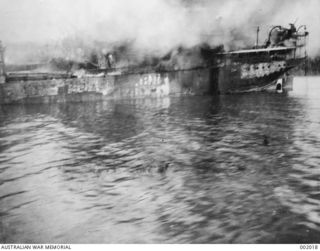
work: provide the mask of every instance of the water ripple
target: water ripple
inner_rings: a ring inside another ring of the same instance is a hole
[[[172,98],[74,104],[3,106],[0,110],[0,230],[0,242],[9,243],[13,242],[106,243],[306,243],[319,242],[320,230],[319,156],[320,134],[320,100],[314,96],[305,96],[295,92],[289,95],[255,94],[212,97]]]

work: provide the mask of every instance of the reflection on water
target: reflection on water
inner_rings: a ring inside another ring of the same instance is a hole
[[[262,94],[237,95],[212,97],[175,98],[113,102],[22,106],[2,106],[0,112],[0,242],[31,243],[51,242],[60,243],[296,243],[320,241],[320,154],[320,96],[314,94],[320,82],[318,78],[300,79],[295,80],[295,91],[288,95]]]

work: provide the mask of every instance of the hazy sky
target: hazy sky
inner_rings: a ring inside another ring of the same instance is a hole
[[[320,36],[320,0],[314,0],[218,0],[94,0],[0,0],[0,38],[4,43],[29,41],[36,42],[46,42],[55,41],[68,37],[77,36],[88,41],[95,40],[113,42],[128,40],[134,41],[136,47],[147,51],[157,50],[162,53],[174,46],[180,45],[191,46],[199,43],[207,38],[211,44],[228,43],[232,41],[238,41],[241,47],[241,40],[254,44],[255,26],[260,24],[263,32],[261,36],[265,37],[264,31],[274,24],[280,24],[285,25],[298,19],[297,24],[307,24],[311,33],[310,42],[310,50],[314,54],[320,49],[318,43]]]

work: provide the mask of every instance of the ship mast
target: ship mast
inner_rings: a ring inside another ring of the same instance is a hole
[[[256,35],[256,48],[260,47],[259,46],[259,34],[260,28],[261,27],[257,26]]]
[[[4,84],[5,82],[5,70],[4,55],[4,50],[5,50],[3,46],[2,47],[2,43],[0,40],[0,84]]]

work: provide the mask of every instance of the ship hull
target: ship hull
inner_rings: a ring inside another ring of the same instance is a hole
[[[283,83],[283,87],[289,89],[291,88],[289,87],[291,80],[290,73],[292,69],[293,69],[302,63],[306,59],[302,58],[294,59],[278,61],[266,62],[260,62],[252,64],[234,64],[228,65],[222,68],[219,72],[218,88],[220,93],[228,94],[231,93],[239,93],[257,91],[277,91],[277,80],[281,79]]]
[[[154,98],[159,98],[171,96],[182,96],[205,95],[210,94],[210,83],[209,79],[210,69],[202,69],[200,70],[180,71],[157,73],[131,74],[125,74],[108,76],[87,76],[79,78],[30,80],[20,81],[10,80],[4,84],[0,84],[0,104],[23,103],[54,103],[92,101],[114,99],[131,99]]]
[[[189,70],[182,70],[158,73],[126,74],[99,76],[86,76],[78,78],[49,78],[31,80],[30,78],[27,80],[8,79],[6,83],[0,85],[0,103],[4,104],[17,103],[40,103],[63,102],[73,102],[92,101],[110,99],[130,99],[153,98],[160,98],[168,96],[181,96],[208,95],[238,93],[257,91],[276,91],[276,81],[279,79],[286,79],[289,71],[303,61],[301,60],[290,61],[260,62],[253,65],[247,64],[234,64],[214,67]]]

